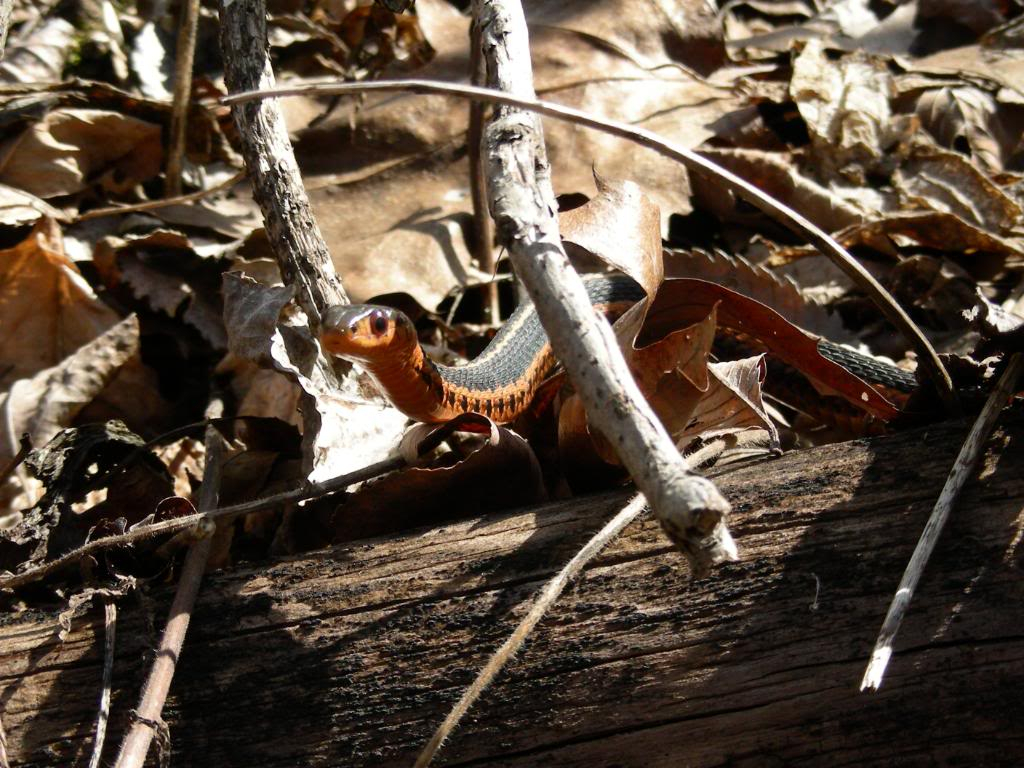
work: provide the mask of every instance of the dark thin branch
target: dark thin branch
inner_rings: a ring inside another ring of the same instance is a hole
[[[313,336],[317,333],[322,315],[329,307],[348,303],[348,298],[335,268],[306,193],[282,112],[277,101],[272,100],[259,103],[234,105],[232,114],[255,199],[262,211],[268,240],[285,283],[295,290],[295,300],[305,313]],[[262,0],[222,0],[220,5],[221,43],[226,83],[230,91],[272,86],[275,78],[269,56],[266,3]],[[319,354],[304,373],[314,384],[313,389],[300,381],[301,400],[299,409],[303,419],[303,462],[307,477],[315,472],[323,453],[317,450],[317,438],[328,428],[323,421],[342,418],[336,414],[323,412],[313,391],[340,390],[344,383],[340,377],[352,369],[348,363],[335,364]]]
[[[170,143],[165,174],[165,191],[168,196],[180,195],[182,187],[182,176],[184,161],[186,130],[189,110],[191,103],[192,79],[199,10],[199,0],[186,0],[181,5],[176,52],[174,88],[170,126]]]
[[[483,272],[493,276],[496,266],[494,244],[494,230],[487,199],[487,183],[482,155],[482,144],[485,104],[474,99],[470,104],[470,111],[467,138],[468,155],[475,235],[475,253],[479,269]],[[473,85],[479,86],[486,84],[486,69],[480,46],[480,32],[478,24],[474,21],[471,25],[471,43],[470,72]],[[484,287],[484,322],[497,323],[500,319],[498,286],[492,281]]]
[[[194,528],[197,538],[187,553],[167,623],[132,725],[124,740],[115,768],[143,768],[151,741],[157,734],[153,724],[162,723],[162,710],[171,684],[209,556],[215,527],[208,519],[204,519]],[[219,495],[223,458],[224,440],[213,425],[207,427],[204,443],[205,463],[199,501],[199,512],[207,512],[216,508]],[[223,402],[216,398],[210,404],[205,415],[211,419],[219,417],[223,410]]]
[[[328,249],[312,212],[289,138],[283,115],[274,100],[236,105],[232,111],[255,199],[263,212],[269,242],[287,284],[296,286],[298,303],[316,326],[323,311],[331,306],[349,302],[333,264]],[[267,13],[263,0],[231,0],[220,5],[221,45],[225,68],[225,80],[230,91],[242,91],[273,86],[275,81],[268,54]]]
[[[27,433],[22,435],[19,441],[19,449],[15,455],[7,463],[0,471],[0,483],[5,482],[19,465],[23,462],[32,449],[31,442]]]
[[[143,211],[155,210],[173,205],[186,204],[200,200],[231,188],[246,178],[245,171],[236,174],[227,180],[208,189],[200,190],[192,193],[134,204],[95,209],[82,213],[74,217],[74,221],[84,221],[104,217]]]

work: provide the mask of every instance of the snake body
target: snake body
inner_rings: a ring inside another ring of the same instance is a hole
[[[480,413],[500,423],[512,421],[528,408],[536,391],[558,365],[531,301],[520,304],[481,355],[464,366],[445,366],[434,362],[423,352],[411,321],[400,311],[375,305],[347,305],[330,308],[323,319],[320,341],[328,353],[361,363],[388,400],[412,419],[424,422],[442,422],[469,411]],[[866,380],[902,392],[910,392],[916,384],[913,374],[822,339],[817,346],[822,355]],[[645,295],[641,287],[629,277],[618,275],[590,275],[584,281],[592,305],[610,319],[618,317]]]

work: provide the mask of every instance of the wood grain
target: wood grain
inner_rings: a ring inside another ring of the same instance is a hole
[[[810,450],[719,475],[717,482],[735,508],[733,523],[743,559],[694,582],[651,518],[633,526],[584,574],[442,752],[442,764],[524,766],[1024,765],[1024,731],[1019,727],[1024,665],[1022,539],[1022,419],[1015,419],[991,440],[979,478],[969,484],[920,587],[880,694],[856,691],[878,625],[966,430],[961,424]],[[615,493],[356,544],[213,575],[203,588],[165,715],[171,728],[173,766],[406,765],[538,588],[626,498]],[[59,644],[54,613],[31,611],[4,617],[0,626],[0,702],[13,766],[66,766],[85,761],[101,680],[102,610],[98,608]],[[119,623],[111,740],[123,730],[155,640],[148,617],[163,617],[171,589],[160,589],[148,604],[126,600]]]

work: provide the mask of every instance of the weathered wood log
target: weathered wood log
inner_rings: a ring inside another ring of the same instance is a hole
[[[966,430],[963,425],[942,425],[907,434],[792,453],[780,459],[723,473],[717,480],[736,510],[733,522],[743,559],[695,582],[650,518],[631,527],[567,594],[442,753],[442,764],[527,766],[1024,765],[1024,730],[1020,726],[1020,693],[1024,686],[1024,581],[1021,577],[1024,494],[1023,422],[1018,417],[993,438],[979,478],[968,487],[914,601],[881,693],[860,694],[857,687],[880,621]],[[622,502],[623,494],[613,494],[327,550],[212,575],[204,586],[165,714],[171,730],[171,766],[406,765],[541,585]],[[31,611],[4,618],[0,631],[0,702],[13,766],[84,765],[101,680],[102,610],[97,610],[60,645],[54,616]],[[113,739],[123,730],[154,641],[150,620],[162,621],[169,592],[121,607],[116,661]]]

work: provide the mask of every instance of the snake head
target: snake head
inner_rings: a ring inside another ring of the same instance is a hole
[[[418,343],[415,329],[406,314],[394,309],[375,305],[342,305],[332,307],[324,314],[320,336],[320,341],[325,351],[336,356],[361,362],[384,361],[392,355],[405,354]]]

